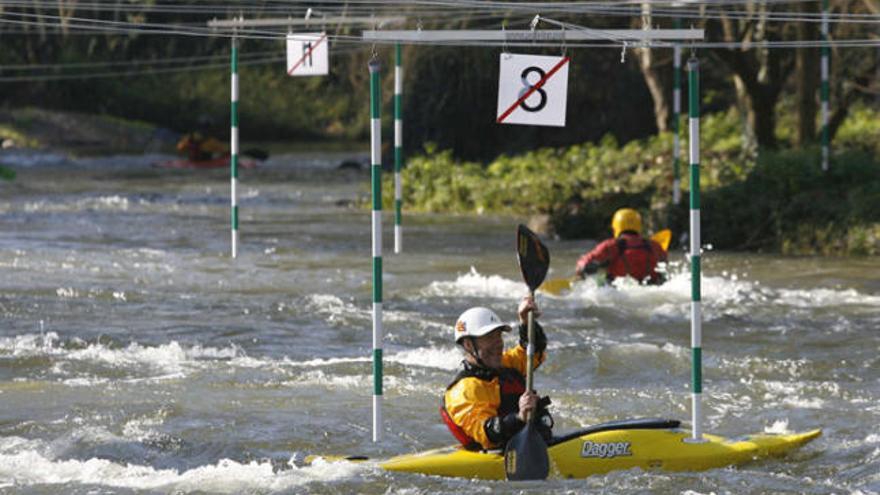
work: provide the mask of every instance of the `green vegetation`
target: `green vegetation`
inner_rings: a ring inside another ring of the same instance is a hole
[[[13,170],[7,168],[0,165],[0,180],[12,180],[15,178],[16,174]]]
[[[31,137],[25,132],[21,130],[16,126],[12,124],[0,124],[0,143],[9,140],[16,146],[21,147],[26,147],[30,148],[39,146],[39,141],[36,139]]]
[[[819,147],[761,152],[758,156],[745,152],[739,117],[735,110],[710,114],[702,119],[701,181],[704,240],[721,249],[777,250],[788,253],[857,254],[880,254],[880,166],[878,150],[880,112],[859,106],[842,126],[829,173],[821,172]],[[671,134],[667,133],[621,145],[608,135],[598,143],[586,143],[564,148],[545,148],[514,156],[502,155],[485,166],[478,163],[454,160],[452,153],[428,144],[423,154],[410,159],[403,173],[404,203],[409,210],[483,213],[548,214],[555,232],[563,238],[602,237],[608,234],[608,221],[616,208],[627,205],[639,208],[646,213],[648,231],[670,226],[677,232],[686,231],[688,217],[686,136],[683,130],[681,175],[684,197],[678,208],[670,205],[672,192]]]
[[[23,107],[0,111],[0,141],[10,139],[14,146],[22,148],[55,147],[82,150],[91,148],[104,151],[142,151],[153,141],[156,128],[152,125],[141,121],[129,120],[107,115],[84,114],[75,112],[52,111],[33,107]]]
[[[702,204],[705,239],[718,247],[728,249],[769,249],[791,254],[880,254],[880,166],[875,157],[859,150],[836,152],[828,173],[821,171],[819,147],[809,149],[784,151],[761,154],[754,168],[745,179],[706,192]],[[688,213],[681,210],[676,213],[682,220]]]

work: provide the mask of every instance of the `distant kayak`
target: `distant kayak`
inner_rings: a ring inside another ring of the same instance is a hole
[[[186,159],[179,159],[160,162],[155,164],[156,167],[163,168],[193,168],[202,169],[230,167],[230,156],[225,156],[213,159],[194,161]],[[243,168],[255,168],[258,161],[250,159],[239,159],[238,165]]]

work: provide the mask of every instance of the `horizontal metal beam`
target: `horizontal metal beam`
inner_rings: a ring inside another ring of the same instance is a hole
[[[380,26],[405,22],[406,18],[401,16],[389,17],[383,17],[365,16],[361,17],[349,16],[335,16],[333,17],[312,17],[308,19],[298,18],[252,19],[211,20],[207,22],[208,27],[217,28],[260,27],[308,26],[318,26],[330,24],[362,24]]]
[[[569,29],[563,30],[551,30],[433,30],[363,31],[362,39],[366,41],[403,42],[487,41],[504,41],[513,42],[536,41],[563,41],[563,35],[566,41],[596,40],[613,41],[643,41],[660,40],[669,41],[704,40],[704,29],[587,29],[581,30]]]

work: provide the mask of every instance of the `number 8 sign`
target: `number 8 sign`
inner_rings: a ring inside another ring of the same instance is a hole
[[[513,124],[554,126],[565,127],[568,68],[570,59],[566,57],[543,56],[502,53],[500,57],[499,90],[496,122],[500,124]]]

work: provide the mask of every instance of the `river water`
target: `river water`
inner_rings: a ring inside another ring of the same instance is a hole
[[[473,305],[491,306],[509,320],[526,289],[519,276],[514,248],[516,217],[407,215],[403,254],[392,255],[391,216],[385,216],[385,438],[375,445],[371,438],[371,213],[348,204],[368,194],[369,174],[334,170],[344,155],[283,155],[241,175],[241,244],[239,259],[229,259],[228,172],[157,169],[149,166],[158,156],[123,156],[75,160],[47,155],[6,155],[20,173],[15,183],[0,182],[0,493],[555,493],[879,493],[880,481],[880,263],[877,259],[788,258],[707,250],[703,259],[705,431],[727,436],[824,428],[823,437],[785,458],[699,473],[620,472],[588,479],[524,483],[472,481],[382,472],[373,462],[299,464],[306,454],[357,454],[380,458],[453,443],[438,415],[439,399],[462,358],[451,340],[451,325],[460,312]],[[608,420],[642,417],[690,418],[689,277],[680,252],[672,253],[671,282],[661,287],[583,285],[562,297],[538,296],[550,342],[548,362],[536,373],[536,388],[553,397],[557,432]],[[578,255],[592,243],[547,240],[553,260],[550,277],[567,275]]]

